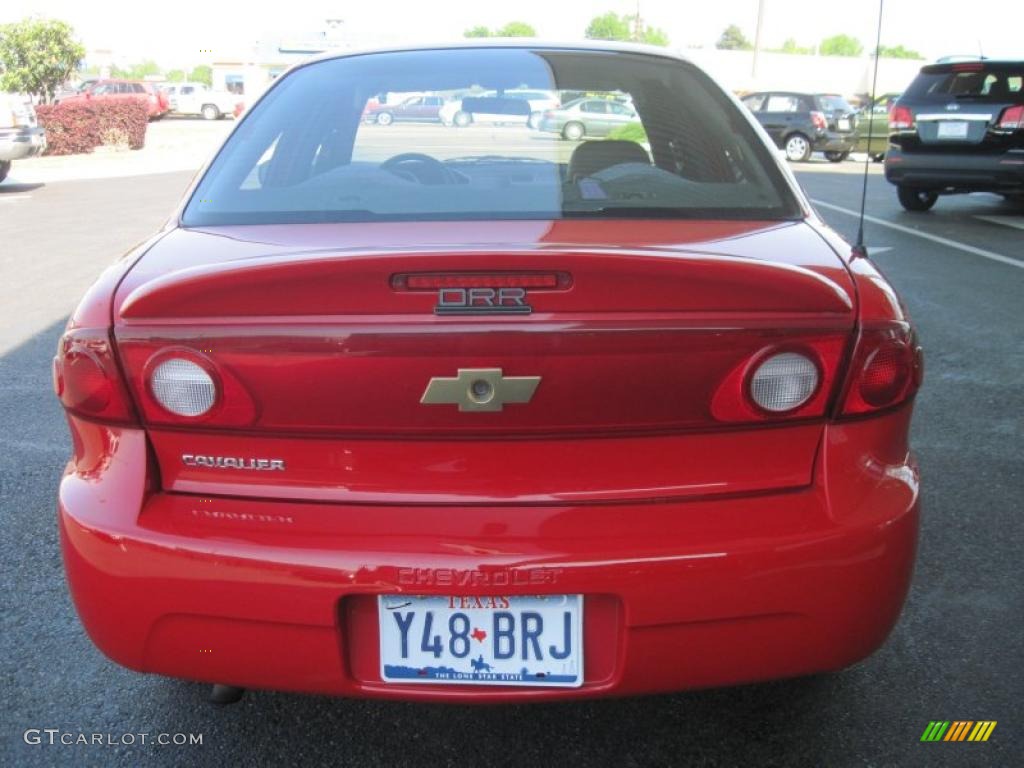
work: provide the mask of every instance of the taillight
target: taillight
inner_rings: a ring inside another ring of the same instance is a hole
[[[912,112],[909,108],[904,106],[895,105],[890,109],[889,120],[889,126],[890,130],[899,130],[912,128],[914,124]]]
[[[998,128],[1002,130],[1016,130],[1024,127],[1024,105],[1019,105],[1007,108],[1002,113],[998,122]]]
[[[64,408],[80,417],[109,423],[130,424],[136,422],[134,409],[121,377],[107,329],[76,329],[66,333],[61,337],[53,364],[54,389]]]
[[[806,338],[796,343],[766,347],[732,369],[719,386],[712,400],[711,412],[715,419],[722,422],[762,422],[796,418],[818,418],[826,414],[846,344],[845,335]]]
[[[218,364],[210,351],[183,345],[168,346],[165,342],[134,339],[120,339],[119,346],[129,384],[139,406],[140,414],[146,424],[200,424],[214,426],[248,426],[256,420],[256,406],[254,400],[235,375],[228,369]]]
[[[154,365],[149,376],[149,386],[154,399],[166,410],[174,415],[193,418],[205,415],[213,408],[217,401],[219,387],[212,373],[198,363],[183,357],[169,357]]]
[[[859,415],[891,407],[904,403],[916,393],[923,379],[923,356],[912,331],[907,323],[896,323],[889,327],[868,329],[862,331],[851,361],[841,413],[845,415]]]
[[[827,120],[823,112],[817,111],[812,111],[810,115],[812,123],[817,130],[827,130]]]
[[[758,364],[750,380],[750,397],[761,408],[772,413],[784,413],[795,409],[807,402],[817,389],[820,383],[820,377],[817,366],[807,355],[794,352],[783,352],[769,357]]]

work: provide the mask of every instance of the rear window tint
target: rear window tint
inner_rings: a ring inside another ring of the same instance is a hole
[[[818,95],[818,99],[824,108],[831,111],[852,112],[852,108],[846,100],[840,96],[834,95]]]
[[[694,66],[670,57],[554,49],[485,48],[396,52],[348,56],[307,64],[282,77],[240,123],[205,174],[181,218],[185,226],[336,221],[597,218],[702,218],[799,219],[800,208],[770,151],[731,100]],[[529,102],[503,93],[570,93],[576,90],[589,94],[585,101],[550,110],[531,128]],[[413,102],[433,101],[432,114],[410,113],[401,126],[390,125],[404,117],[398,110],[382,122],[379,95],[418,93]],[[566,141],[560,133],[569,120],[585,127],[581,141]],[[454,117],[468,112],[473,122],[460,128]],[[509,119],[484,119],[492,111]]]
[[[1024,102],[1024,91],[1021,86],[1024,81],[1024,61],[1017,67],[1009,67],[934,71],[924,70],[915,80],[907,94],[910,99],[948,101],[953,98],[985,102]]]

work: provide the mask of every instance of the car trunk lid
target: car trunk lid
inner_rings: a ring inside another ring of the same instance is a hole
[[[715,418],[712,405],[723,379],[762,349],[812,344],[841,356],[853,326],[853,288],[840,260],[807,224],[698,222],[562,222],[556,225],[446,226],[352,225],[173,230],[135,267],[118,291],[115,332],[118,348],[152,441],[165,485],[174,490],[387,502],[601,500],[785,487],[808,482],[821,425],[811,420],[781,426],[740,429]],[[225,402],[215,419],[168,419],[146,388],[154,358],[178,350],[207,362],[221,376]],[[468,278],[501,285],[530,276],[522,304],[462,306],[470,313],[439,313],[439,292],[413,286]],[[736,467],[736,448],[755,450],[766,459]],[[471,390],[481,380],[491,388],[483,408]],[[627,240],[622,232],[645,229],[645,235]],[[543,287],[533,287],[537,276],[553,278]]]

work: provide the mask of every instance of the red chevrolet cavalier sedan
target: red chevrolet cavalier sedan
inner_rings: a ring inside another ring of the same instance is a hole
[[[246,113],[163,230],[106,272],[88,292],[60,341],[53,377],[70,426],[74,452],[59,487],[59,519],[68,580],[82,622],[98,648],[131,669],[219,684],[221,692],[257,688],[442,701],[519,701],[671,691],[838,670],[878,649],[897,619],[910,582],[918,524],[918,471],[907,441],[913,400],[921,379],[921,353],[903,306],[883,276],[817,218],[758,125],[697,67],[668,53],[641,48],[518,44],[385,51],[327,57],[291,69]],[[511,120],[453,129],[429,124],[382,128],[360,119],[367,101],[381,93],[474,97],[491,115],[522,108],[502,92],[523,87],[586,96],[595,107],[628,104],[640,121],[601,140],[566,141]]]

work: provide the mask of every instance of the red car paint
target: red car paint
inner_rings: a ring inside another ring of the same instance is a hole
[[[642,693],[745,682],[840,669],[875,651],[896,621],[910,582],[918,525],[918,471],[907,441],[913,398],[922,372],[909,322],[886,280],[807,210],[804,220],[788,222],[651,220],[434,222],[169,228],[99,278],[72,318],[55,363],[55,386],[67,410],[75,452],[59,488],[59,518],[67,575],[76,607],[91,638],[112,659],[135,670],[248,687],[439,701],[519,701]],[[453,595],[584,594],[584,683],[579,689],[387,684],[380,679],[376,595],[397,593]],[[395,274],[479,272],[482,261],[495,271],[566,272],[572,281],[530,294],[533,315],[449,317],[432,314],[435,293],[400,289]],[[422,406],[424,382],[462,366],[501,367],[507,375],[541,375],[545,384],[530,403],[467,418],[452,406]],[[751,367],[767,353],[792,348],[813,356],[822,373],[821,389],[802,406],[781,416],[759,412],[744,397]],[[171,350],[215,373],[222,389],[217,406],[199,419],[172,416],[157,405],[147,383],[153,365]],[[183,456],[268,457],[285,462],[288,472],[184,462]],[[878,361],[887,355],[902,374],[878,382]]]
[[[61,102],[114,100],[126,98],[137,98],[145,104],[150,119],[158,119],[166,115],[170,108],[169,100],[166,94],[149,82],[112,79],[105,79],[92,82],[81,92],[62,97]]]

